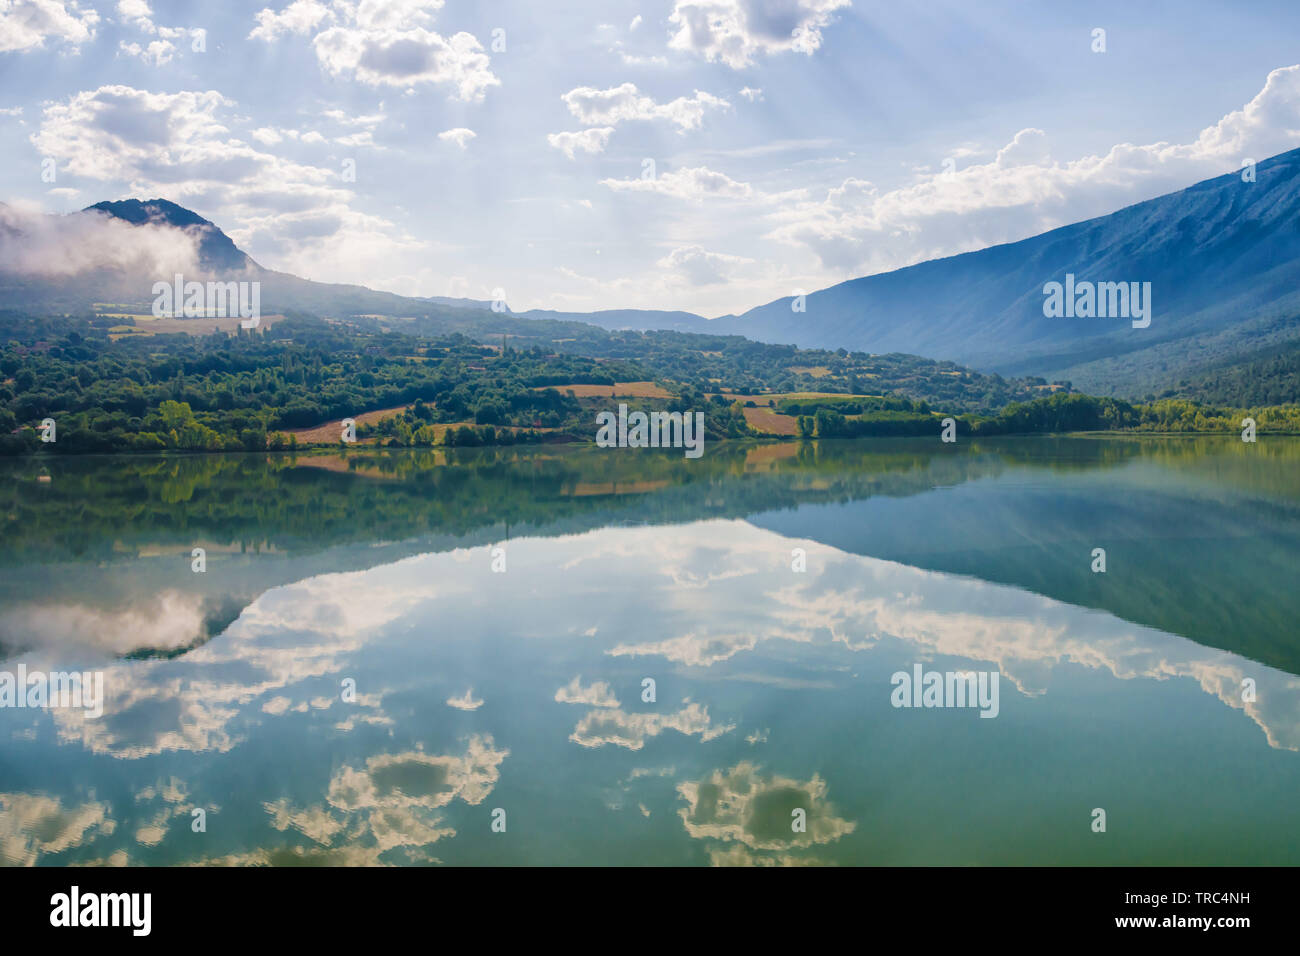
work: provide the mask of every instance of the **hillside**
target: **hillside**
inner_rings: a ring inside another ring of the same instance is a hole
[[[1087,392],[1138,399],[1148,395],[1197,396],[1244,405],[1261,395],[1249,374],[1229,374],[1226,369],[1300,344],[1300,149],[1258,163],[1254,183],[1234,172],[1112,213],[1016,242],[845,282],[806,296],[806,312],[792,312],[790,299],[781,299],[739,315],[709,320],[684,312],[613,310],[591,313],[492,311],[485,301],[405,297],[352,285],[321,283],[264,268],[240,250],[215,224],[167,200],[104,202],[64,218],[108,216],[136,225],[167,228],[197,240],[200,268],[212,274],[260,280],[264,312],[298,311],[337,317],[369,315],[416,321],[419,334],[463,333],[484,342],[505,335],[536,345],[567,338],[590,341],[592,326],[617,332],[654,329],[864,353],[922,355],[1004,375],[1069,382]],[[0,305],[36,312],[84,312],[106,301],[145,311],[155,274],[96,267],[71,276],[48,277],[7,268],[0,256]],[[1081,281],[1150,283],[1151,322],[1135,329],[1128,318],[1045,317],[1043,284],[1064,281],[1068,273]],[[25,227],[0,217],[0,240]],[[1203,376],[1214,376],[1214,390],[1197,389]]]
[[[852,280],[807,295],[805,312],[794,312],[787,297],[740,314],[707,321],[677,313],[600,312],[584,319],[608,327],[701,329],[799,346],[923,354],[1009,375],[1032,375],[1068,381],[1084,391],[1133,397],[1181,389],[1179,383],[1256,353],[1300,342],[1300,149],[1258,163],[1254,183],[1234,172],[1095,218],[1020,241]],[[1045,282],[1063,282],[1067,273],[1090,282],[1150,282],[1153,310],[1150,326],[1136,330],[1127,319],[1047,318],[1043,312]],[[1218,400],[1246,402],[1245,392],[1215,395]],[[558,313],[526,313],[537,317],[572,318]]]

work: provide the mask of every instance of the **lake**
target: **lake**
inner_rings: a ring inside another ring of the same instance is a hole
[[[1040,437],[941,443],[934,439],[711,445],[697,461],[671,451],[560,446],[177,457],[44,457],[0,461],[5,499],[0,561],[0,672],[101,674],[99,706],[0,707],[0,860],[7,864],[499,864],[752,865],[1293,864],[1300,861],[1300,439]]]

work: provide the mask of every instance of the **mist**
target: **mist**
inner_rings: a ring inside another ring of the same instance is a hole
[[[0,204],[0,271],[49,277],[70,276],[104,269],[156,277],[169,277],[177,273],[200,273],[198,248],[201,236],[196,230],[186,230],[164,223],[132,224],[97,210],[55,215],[22,206]]]

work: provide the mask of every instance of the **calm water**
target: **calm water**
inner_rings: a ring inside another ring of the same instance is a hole
[[[1079,438],[981,442],[873,441],[708,449],[699,461],[649,451],[578,448],[281,457],[104,458],[1,461],[4,534],[0,549],[0,671],[102,671],[104,710],[0,708],[0,860],[8,864],[352,863],[365,864],[1284,864],[1300,862],[1300,440]],[[969,707],[895,708],[891,675],[922,670],[998,674],[997,717]],[[1106,549],[1106,573],[1091,571],[1093,548]],[[192,548],[206,549],[206,571],[192,571]],[[1095,808],[1105,809],[1106,832],[1093,832]]]

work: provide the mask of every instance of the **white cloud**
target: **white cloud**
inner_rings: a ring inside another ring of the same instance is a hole
[[[94,9],[84,9],[74,0],[0,0],[0,52],[26,51],[44,48],[47,40],[60,41],[76,48],[93,38],[100,16]]]
[[[152,11],[147,0],[120,0],[117,4],[117,13],[122,17],[129,20],[149,20],[152,16]]]
[[[693,201],[700,201],[707,198],[748,199],[756,193],[748,183],[737,182],[724,174],[704,167],[675,169],[649,179],[642,178],[626,180],[610,179],[600,180],[601,184],[617,191],[652,192]]]
[[[843,275],[885,271],[920,261],[1022,239],[1068,223],[1085,220],[1239,168],[1245,158],[1261,159],[1300,146],[1300,64],[1271,71],[1261,92],[1242,108],[1228,114],[1187,143],[1118,144],[1104,154],[1063,161],[1052,159],[1047,132],[1034,128],[1023,129],[987,163],[972,165],[885,192],[866,180],[849,177],[818,201],[794,203],[770,215],[776,224],[768,237],[811,249],[825,266]]]
[[[596,707],[607,707],[616,708],[620,706],[611,686],[605,681],[594,681],[589,687],[582,687],[580,674],[567,685],[557,690],[554,698],[556,702],[579,704]]]
[[[252,131],[251,136],[259,142],[265,145],[272,145],[281,142],[284,138],[282,134],[274,128],[266,127],[262,127]]]
[[[351,147],[367,147],[377,149],[385,148],[374,143],[373,134],[370,130],[356,132],[333,139],[338,144]]]
[[[471,805],[480,805],[499,781],[501,764],[509,754],[509,750],[496,748],[491,735],[474,735],[468,742],[464,755],[433,755],[418,751],[376,755],[368,758],[363,770],[345,766],[331,778],[327,794],[328,803],[334,808],[347,812],[374,809],[442,808],[457,798]],[[405,786],[399,787],[395,782],[405,778]],[[409,782],[413,779],[422,782],[424,786]]]
[[[171,227],[156,225],[135,226],[105,214],[69,217],[38,214],[13,203],[0,206],[0,268],[49,276],[70,275],[97,268],[132,270],[163,276],[195,271],[198,261],[197,236]],[[158,647],[184,646],[201,636],[202,615],[197,603],[190,607],[169,591],[148,606],[111,613],[67,602],[54,607],[38,604],[17,604],[0,613],[0,638],[18,645],[36,636],[45,641],[74,643],[85,634],[121,653],[139,647],[139,640]],[[75,195],[77,190],[51,191],[53,195]]]
[[[670,48],[696,53],[711,61],[720,61],[736,70],[749,66],[757,53],[769,54],[789,51],[812,55],[822,44],[821,30],[831,22],[835,11],[850,5],[850,0],[677,0],[669,21],[676,28],[669,42]]]
[[[370,32],[341,28],[333,28],[317,36],[314,43],[319,60],[329,72],[338,75],[352,73],[364,84],[405,87],[420,83],[447,84],[455,87],[457,98],[468,101],[481,101],[487,89],[501,83],[489,68],[489,59],[476,39],[463,31],[447,39],[425,30]]]
[[[474,698],[472,688],[470,688],[460,697],[453,696],[448,698],[445,703],[449,706],[458,709],[466,711],[473,711],[479,709],[484,703],[484,699]]]
[[[634,31],[640,26],[643,21],[642,15],[637,14],[630,23],[628,27],[629,31]]]
[[[618,49],[621,62],[626,65],[639,66],[666,66],[668,61],[663,56],[643,56],[629,53],[622,49]]]
[[[446,37],[432,30],[435,14],[443,8],[443,0],[361,0],[357,2],[334,0],[331,10],[318,0],[296,0],[278,12],[266,7],[256,15],[257,25],[248,36],[270,42],[286,34],[306,35],[330,23],[313,37],[312,44],[321,66],[332,75],[352,76],[369,86],[393,86],[409,90],[418,84],[450,85],[458,98],[467,101],[482,101],[486,90],[501,83],[490,69],[490,59],[477,39],[465,31]]]
[[[361,126],[372,130],[385,120],[386,116],[383,112],[353,116],[340,109],[324,110],[321,115],[326,118],[342,125],[353,126]],[[383,109],[382,101],[379,108]]]
[[[692,703],[675,713],[653,712],[628,713],[620,709],[600,709],[591,711],[579,721],[569,739],[584,747],[591,748],[612,745],[635,751],[643,749],[647,740],[669,729],[687,736],[698,735],[702,741],[710,741],[735,729],[733,724],[714,726],[706,708],[697,703]]]
[[[248,39],[260,39],[270,42],[284,34],[306,34],[316,27],[331,15],[327,7],[316,0],[295,0],[278,13],[266,7],[255,15],[258,25],[248,35]]]
[[[1030,165],[1045,165],[1050,163],[1050,152],[1046,134],[1042,130],[1035,128],[1026,128],[1017,133],[1013,140],[996,153],[995,165],[1006,168]]]
[[[638,120],[665,120],[675,125],[682,131],[699,128],[707,109],[727,109],[730,104],[725,100],[698,90],[690,97],[680,97],[668,103],[656,103],[651,97],[641,94],[635,84],[627,82],[618,86],[602,90],[591,87],[576,88],[561,96],[571,113],[583,124],[589,126],[614,126],[623,121]]]
[[[58,797],[14,792],[0,794],[0,864],[8,866],[34,866],[44,855],[60,853],[114,832],[116,825],[110,814],[111,808],[108,804],[92,801],[65,807]]]
[[[120,49],[129,55],[138,57],[146,62],[156,66],[164,65],[172,60],[177,48],[170,40],[155,40],[142,47],[139,43],[128,43],[124,41],[120,43]]]
[[[350,208],[354,196],[340,178],[339,169],[292,161],[265,150],[283,139],[318,145],[326,140],[319,132],[257,127],[242,138],[231,130],[226,113],[233,104],[216,91],[149,92],[125,86],[104,86],[45,106],[40,128],[30,139],[41,154],[57,158],[60,170],[106,183],[122,183],[129,194],[163,196],[199,209],[262,262],[309,278],[373,283],[375,276],[427,263],[430,243],[415,239],[386,218]]]
[[[676,789],[689,806],[678,811],[687,831],[693,838],[735,841],[753,850],[786,850],[833,842],[855,830],[856,823],[839,817],[827,799],[828,786],[817,774],[807,782],[779,776],[763,777],[752,762],[743,761],[727,771],[715,771],[705,779],[680,783]],[[804,810],[806,821],[803,831],[794,832],[790,826],[791,810],[796,807]]]
[[[747,86],[738,91],[741,96],[752,102],[762,101],[764,99],[762,88],[753,88]]]
[[[461,149],[465,149],[470,141],[476,137],[475,132],[467,128],[461,127],[445,130],[437,135],[440,141],[452,143]]]
[[[116,84],[78,93],[65,102],[46,105],[41,127],[30,139],[43,155],[64,158],[70,173],[103,180],[124,180],[145,185],[173,185],[185,182],[236,182],[253,175],[265,176],[276,164],[274,157],[261,153],[231,137],[216,111],[232,104],[215,90],[157,94]]]
[[[570,159],[574,159],[578,151],[596,154],[604,151],[614,128],[608,127],[594,127],[579,131],[564,131],[547,135],[547,141],[553,147],[562,151]]]
[[[404,854],[406,862],[432,862],[421,850],[457,832],[445,823],[439,811],[457,798],[471,805],[482,804],[499,780],[500,766],[510,751],[495,749],[491,736],[474,736],[469,740],[465,754],[431,755],[418,750],[370,757],[362,769],[345,766],[330,779],[324,802],[297,809],[284,799],[262,804],[277,830],[296,830],[320,845],[304,855],[309,859],[338,864],[379,865],[381,855],[396,851]],[[226,859],[236,865],[267,862],[254,856]],[[374,843],[373,848],[356,842],[363,839]]]
[[[501,84],[490,68],[490,59],[475,36],[462,31],[446,38],[430,29],[434,14],[443,7],[442,0],[395,0],[381,4],[378,0],[364,0],[356,6],[335,1],[335,10],[341,22],[317,34],[312,41],[319,63],[332,75],[351,75],[365,85],[410,88],[423,83],[452,86],[458,99],[481,102],[488,88]]]
[[[189,33],[186,29],[178,27],[160,27],[152,21],[153,12],[146,0],[119,0],[117,11],[124,21],[147,34],[158,36],[164,41],[178,38]],[[166,42],[165,47],[175,50],[174,45]],[[122,43],[122,48],[126,47],[127,43]],[[149,44],[152,49],[156,44]],[[165,58],[162,62],[168,62]]]
[[[707,251],[698,244],[674,249],[669,254],[658,261],[658,265],[675,273],[689,286],[699,286],[731,281],[737,268],[754,263],[752,259]]]
[[[606,651],[608,655],[618,657],[661,656],[671,661],[689,666],[706,667],[729,659],[742,652],[753,650],[759,639],[753,632],[718,634],[692,632],[655,641],[632,644],[620,644]]]

